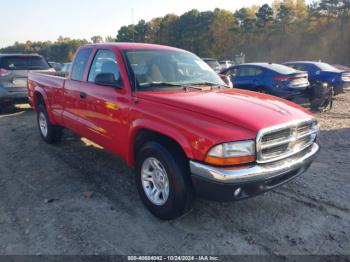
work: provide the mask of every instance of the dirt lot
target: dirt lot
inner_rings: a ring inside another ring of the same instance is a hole
[[[63,142],[57,146],[46,145],[40,138],[36,126],[35,113],[22,107],[15,112],[0,115],[0,254],[217,254],[350,254],[350,93],[338,96],[332,111],[318,116],[322,126],[320,141],[322,151],[319,157],[308,172],[277,190],[249,200],[232,203],[218,203],[198,200],[193,210],[188,215],[171,222],[160,221],[151,215],[143,206],[138,197],[131,172],[119,158],[67,132]],[[95,192],[91,198],[85,197],[84,192]]]

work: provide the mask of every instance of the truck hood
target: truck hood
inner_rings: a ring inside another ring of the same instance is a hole
[[[256,132],[261,129],[267,127],[284,123],[291,121],[311,118],[313,116],[307,110],[291,102],[272,96],[244,90],[234,89],[224,89],[226,90],[208,91],[182,91],[142,92],[136,92],[134,95],[140,99],[150,100],[157,103],[169,105],[173,107],[183,109],[212,117]]]

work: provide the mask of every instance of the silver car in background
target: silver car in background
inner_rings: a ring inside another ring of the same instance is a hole
[[[227,69],[228,68],[234,65],[234,62],[233,62],[229,60],[221,60],[220,62],[219,60],[220,67],[221,65],[221,70]]]
[[[27,98],[27,77],[29,71],[34,71],[53,72],[55,71],[48,63],[43,57],[37,54],[0,54],[0,110],[5,107],[13,104],[18,101],[25,101]]]
[[[202,60],[208,64],[216,73],[219,73],[221,71],[221,67],[217,59],[209,58],[202,58]]]

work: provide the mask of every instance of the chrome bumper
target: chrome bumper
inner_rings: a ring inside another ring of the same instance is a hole
[[[192,175],[193,176],[204,179],[211,182],[230,184],[239,184],[246,183],[263,181],[275,178],[291,172],[295,171],[297,175],[305,171],[307,168],[315,158],[319,150],[319,146],[315,143],[307,149],[297,154],[282,160],[265,164],[256,164],[242,167],[230,168],[220,168],[207,165],[194,161],[190,161],[190,167]]]

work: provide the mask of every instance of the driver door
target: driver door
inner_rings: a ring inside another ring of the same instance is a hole
[[[127,135],[129,108],[130,97],[123,85],[121,77],[119,64],[114,51],[105,49],[98,49],[95,53],[88,76],[87,82],[80,88],[80,93],[81,101],[80,108],[81,126],[83,126],[82,132],[84,136],[92,140],[107,149],[118,154],[122,151],[120,147],[123,143],[122,138],[125,138]],[[113,74],[115,81],[121,83],[117,86],[109,86],[97,83],[96,78],[102,74]]]

